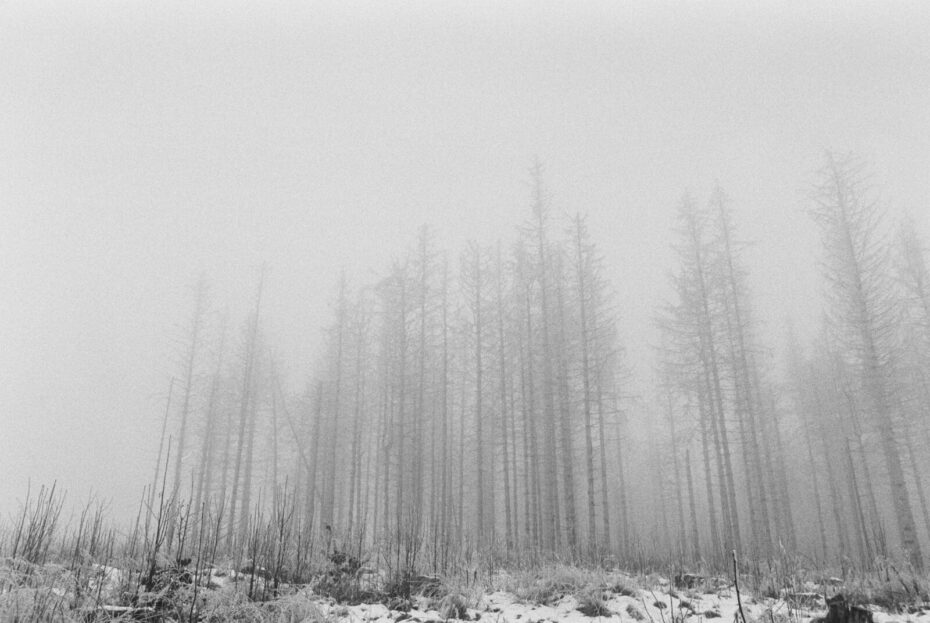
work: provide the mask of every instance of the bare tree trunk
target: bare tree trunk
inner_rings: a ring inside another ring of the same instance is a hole
[[[849,554],[849,539],[839,494],[828,444],[827,433],[822,420],[824,414],[818,397],[816,414],[819,418],[819,430],[823,456],[825,460],[832,506],[838,541],[840,558],[846,558]]]
[[[448,545],[449,536],[448,513],[448,507],[451,502],[449,473],[448,466],[451,459],[451,440],[449,422],[449,352],[448,333],[449,329],[448,312],[448,263],[446,259],[443,264],[442,299],[442,358],[441,381],[441,437],[442,441],[441,460],[440,494],[441,532],[444,550]]]
[[[482,342],[482,300],[481,295],[483,278],[480,255],[480,250],[474,245],[473,250],[472,266],[474,283],[473,301],[474,329],[475,401],[475,447],[477,496],[476,503],[476,538],[479,548],[483,545],[486,531],[485,516],[485,468],[483,419],[483,401],[482,397],[483,385]]]
[[[550,322],[548,272],[548,244],[546,240],[546,208],[541,176],[541,166],[537,164],[533,169],[534,195],[533,211],[535,222],[537,261],[537,279],[539,283],[542,350],[543,431],[543,441],[545,453],[543,481],[544,479],[542,508],[543,516],[543,541],[550,551],[555,551],[561,543],[561,531],[559,505],[556,436],[556,418],[553,392],[552,351],[550,340]]]
[[[253,478],[255,437],[257,421],[257,388],[253,388],[250,395],[248,410],[248,430],[245,450],[242,488],[242,500],[239,524],[241,536],[246,536],[251,514],[251,497],[253,489]]]
[[[864,434],[858,406],[848,380],[844,379],[842,385],[842,390],[849,406],[850,420],[852,424],[852,437],[855,441],[863,474],[863,481],[862,485],[868,504],[868,521],[864,523],[864,529],[873,539],[882,533],[881,520],[874,489],[874,481],[872,477],[868,454],[863,439]]]
[[[507,415],[507,364],[505,354],[504,318],[505,306],[503,295],[503,266],[500,241],[497,246],[496,279],[496,293],[498,341],[498,355],[500,403],[500,430],[502,443],[503,459],[502,463],[504,484],[505,528],[506,545],[508,550],[513,547],[514,539],[514,531],[512,527],[511,500]]]
[[[597,369],[596,408],[598,421],[601,492],[603,547],[605,551],[611,551],[612,547],[610,524],[609,490],[607,468],[607,442],[605,428],[605,417],[603,405],[602,369]]]
[[[354,408],[353,417],[352,440],[348,501],[347,526],[347,533],[351,535],[356,521],[355,516],[357,510],[356,497],[361,488],[362,421],[363,417],[363,400],[365,387],[364,347],[366,339],[366,319],[362,301],[358,300],[356,313],[355,358],[355,383],[353,404]]]
[[[680,463],[678,455],[678,447],[675,425],[675,416],[672,403],[672,394],[670,390],[667,390],[666,416],[669,424],[669,431],[670,451],[672,459],[673,469],[673,475],[679,524],[678,536],[679,548],[679,555],[683,557],[685,552],[684,543],[686,536],[686,530],[684,506],[684,502],[681,484],[681,476]]]
[[[792,509],[792,500],[789,490],[788,474],[786,463],[786,456],[777,408],[776,409],[774,394],[769,398],[771,418],[770,423],[772,432],[771,436],[774,440],[774,456],[771,460],[775,463],[770,472],[777,483],[771,488],[777,492],[779,513],[782,518],[782,534],[786,537],[788,542],[787,546],[789,551],[797,551],[797,538]],[[770,442],[762,426],[763,448],[768,452]]]
[[[396,503],[396,527],[398,531],[404,526],[404,518],[403,513],[407,499],[406,485],[408,460],[406,447],[407,425],[407,411],[406,407],[407,395],[407,351],[408,347],[407,324],[407,287],[405,274],[400,274],[398,287],[400,292],[398,329],[400,341],[398,354],[399,358],[397,406],[398,460],[397,478],[398,486]]]
[[[465,532],[463,523],[464,507],[464,486],[465,470],[464,466],[465,444],[464,440],[465,434],[466,405],[467,401],[466,397],[467,385],[464,373],[462,379],[461,399],[458,438],[458,489],[457,512],[457,541],[461,546]]]
[[[312,534],[314,528],[316,505],[319,455],[323,397],[323,382],[318,380],[316,389],[315,406],[313,412],[313,423],[312,430],[310,463],[307,481],[307,491],[305,515],[305,519],[308,531]]]
[[[686,449],[685,461],[690,514],[691,526],[691,535],[692,545],[691,550],[692,562],[700,560],[701,556],[700,535],[697,520],[697,513],[694,488],[693,483],[692,466],[690,453],[690,449]]]
[[[215,369],[211,381],[205,420],[204,432],[202,442],[200,463],[195,498],[195,510],[200,509],[205,497],[209,500],[213,485],[214,443],[219,428],[216,424],[216,415],[218,395],[225,353],[226,329],[226,321],[224,316],[222,325]],[[228,430],[228,426],[223,428]]]
[[[587,309],[587,293],[585,273],[588,265],[583,248],[583,225],[580,214],[576,214],[575,221],[576,271],[580,327],[582,394],[584,420],[585,460],[587,482],[588,532],[589,547],[594,551],[597,547],[596,514],[592,427],[589,350],[589,343]]]
[[[812,439],[812,434],[805,422],[804,436],[811,472],[810,471],[817,514],[818,523],[821,545],[822,558],[821,563],[826,565],[828,554],[828,546],[827,535],[823,515],[823,505],[817,477],[818,468],[814,459]]]
[[[159,472],[161,468],[162,456],[165,450],[165,443],[169,416],[175,380],[172,376],[169,382],[169,389],[161,431],[159,447],[154,470],[152,482],[149,493],[149,509],[154,509],[155,492],[157,485]]]
[[[663,468],[663,461],[658,452],[652,456],[651,462],[653,465],[653,476],[656,480],[655,488],[657,492],[653,500],[658,507],[655,511],[659,518],[659,525],[661,528],[661,544],[657,548],[657,552],[660,556],[672,552],[674,548],[668,547],[672,540],[671,538],[668,518],[666,494],[665,487],[665,476]]]
[[[417,403],[414,424],[415,429],[414,434],[416,449],[414,471],[414,495],[415,505],[414,509],[415,533],[419,535],[424,503],[424,463],[423,459],[425,416],[426,357],[427,353],[427,298],[429,278],[429,236],[428,229],[424,226],[421,230],[419,236],[419,263],[420,275],[418,293],[419,320],[417,388]]]
[[[510,402],[509,417],[509,425],[511,444],[511,454],[510,458],[512,479],[511,497],[513,506],[512,516],[513,536],[513,544],[518,547],[522,544],[519,519],[520,515],[519,500],[518,455],[517,415],[516,394],[517,394],[516,383],[512,370],[509,376],[509,398]],[[514,333],[519,343],[521,330],[518,326]],[[514,355],[519,358],[518,354]]]
[[[186,358],[183,393],[180,418],[180,426],[175,461],[175,465],[172,494],[172,499],[178,499],[182,475],[182,466],[187,446],[187,431],[190,412],[191,399],[193,394],[195,378],[195,367],[200,344],[206,295],[206,282],[202,277],[196,286],[194,310],[191,320],[187,354]],[[170,542],[173,531],[173,523],[168,530],[168,542]]]
[[[559,429],[561,445],[563,485],[565,501],[565,513],[568,549],[573,555],[577,550],[577,512],[574,495],[575,486],[574,479],[574,454],[568,391],[568,376],[566,356],[567,345],[565,335],[565,309],[562,282],[561,260],[556,267],[556,297],[557,327],[556,338],[559,409]]]
[[[333,363],[333,369],[331,406],[328,410],[326,429],[326,459],[323,465],[324,482],[323,483],[320,522],[323,527],[333,525],[335,516],[337,457],[337,449],[340,445],[339,431],[342,417],[343,358],[345,343],[345,336],[347,317],[347,283],[344,271],[340,276],[338,294],[335,345],[335,357]]]
[[[223,513],[229,512],[227,505],[227,496],[229,485],[229,472],[230,468],[233,437],[233,432],[235,428],[234,414],[230,409],[225,416],[225,421],[222,427],[224,433],[222,458],[220,480],[220,491],[219,496],[217,526],[222,525]]]
[[[726,494],[727,502],[724,506],[727,513],[728,531],[732,540],[731,545],[739,552],[741,548],[740,528],[736,503],[729,437],[726,424],[724,404],[717,363],[713,344],[711,341],[709,345],[711,388],[714,407],[712,412],[716,414],[716,425],[718,430],[720,449],[723,461],[723,474],[721,498]]]
[[[272,364],[272,385],[270,389],[272,404],[272,429],[271,450],[272,454],[271,475],[271,484],[273,495],[273,508],[277,508],[278,496],[279,463],[278,430],[278,395],[275,389],[277,385],[277,377]]]
[[[389,374],[389,366],[387,362],[386,344],[382,351],[382,365],[381,402],[379,416],[376,470],[374,477],[375,490],[373,503],[374,513],[372,530],[376,538],[388,531],[390,518],[390,477],[392,432],[392,411],[391,386]],[[381,497],[383,493],[383,510],[381,504]]]
[[[924,523],[928,530],[928,534],[930,534],[930,508],[928,504],[922,478],[921,471],[918,466],[913,440],[909,430],[905,437],[905,446],[908,456],[913,480],[918,496]]]
[[[853,524],[856,537],[856,542],[859,552],[860,564],[867,569],[873,559],[874,555],[867,531],[867,524],[860,495],[849,439],[846,434],[842,433],[842,450],[846,465],[845,474],[847,482],[848,493],[853,513]]]
[[[716,511],[716,505],[713,490],[713,475],[711,461],[712,428],[711,419],[705,397],[704,385],[699,383],[698,402],[701,427],[701,434],[708,513],[711,544],[713,552],[712,559],[717,560],[723,553],[720,540],[720,535]]]
[[[257,357],[257,349],[259,313],[266,269],[262,267],[260,275],[255,305],[247,336],[240,402],[237,445],[227,530],[227,538],[230,542],[235,537],[237,502],[241,486],[243,493],[243,500],[240,515],[247,520],[249,516],[248,499],[251,482],[240,484],[240,479],[246,446],[251,444],[251,439],[248,433],[253,430],[254,416],[252,395],[253,391],[255,361]],[[245,457],[247,461],[251,458]]]
[[[527,467],[525,472],[527,480],[527,495],[526,508],[528,520],[527,530],[531,535],[536,548],[543,544],[544,529],[541,523],[541,498],[538,433],[533,366],[532,333],[532,314],[529,290],[527,286],[525,297],[526,342],[523,380],[524,384],[524,445]]]
[[[628,553],[630,546],[630,536],[627,487],[625,475],[623,442],[621,431],[621,423],[619,417],[619,409],[617,409],[618,418],[617,425],[617,455],[620,517],[620,544],[622,553]]]

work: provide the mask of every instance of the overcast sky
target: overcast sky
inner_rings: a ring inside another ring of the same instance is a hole
[[[213,301],[240,320],[262,261],[270,266],[263,323],[295,387],[309,374],[340,268],[356,283],[368,282],[413,241],[420,223],[432,224],[441,243],[457,253],[466,238],[511,240],[529,208],[529,166],[539,157],[556,211],[589,213],[592,234],[606,256],[637,378],[648,377],[652,314],[667,292],[674,207],[685,190],[703,200],[718,180],[731,196],[742,238],[757,241],[747,254],[760,314],[777,336],[788,316],[809,327],[818,317],[817,234],[803,211],[806,190],[827,149],[855,152],[871,163],[875,184],[893,215],[910,209],[926,241],[930,234],[930,5],[924,3],[793,3],[517,2],[513,3],[115,2],[0,3],[0,514],[13,510],[27,485],[59,481],[78,499],[94,488],[121,510],[132,507],[152,469],[168,379],[176,370],[180,327],[191,311],[191,286],[202,272],[213,284]]]

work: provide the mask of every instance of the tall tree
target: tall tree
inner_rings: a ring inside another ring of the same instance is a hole
[[[480,546],[493,541],[493,517],[489,516],[486,506],[489,495],[489,476],[487,463],[490,459],[486,450],[484,382],[484,343],[486,339],[485,331],[487,274],[485,258],[481,248],[475,242],[469,242],[463,260],[462,280],[470,317],[474,388],[474,403],[473,407],[474,419],[475,477],[475,539]],[[492,536],[488,541],[487,535]]]
[[[182,478],[182,468],[187,446],[188,427],[196,377],[196,367],[199,351],[201,347],[207,291],[207,286],[205,278],[201,277],[195,286],[194,299],[194,308],[189,322],[187,348],[184,358],[184,369],[181,408],[177,448],[175,458],[175,463],[172,498],[177,500]]]
[[[926,426],[930,418],[930,274],[926,261],[926,249],[916,230],[913,218],[908,215],[899,226],[895,242],[894,269],[900,292],[903,319],[899,331],[899,341],[902,345],[902,377],[900,381],[904,394],[905,424],[907,430],[904,436],[913,479],[918,494],[927,534],[930,538],[930,507],[924,485],[923,473],[919,466],[927,461],[926,455],[918,456],[917,447],[930,448],[930,427]],[[919,444],[914,443],[915,438],[920,440]]]
[[[496,296],[495,300],[497,327],[497,352],[499,379],[499,428],[502,445],[502,459],[504,490],[505,524],[505,542],[508,549],[513,547],[515,534],[511,498],[509,424],[508,416],[513,412],[508,412],[508,376],[510,372],[506,350],[507,346],[505,331],[505,317],[510,311],[504,297],[504,265],[500,240],[498,242],[496,252],[495,277],[496,285]]]
[[[869,192],[863,163],[850,156],[828,155],[812,194],[813,204],[809,212],[820,228],[825,254],[823,271],[828,283],[828,294],[831,304],[828,311],[837,341],[846,347],[846,355],[858,371],[878,436],[890,486],[900,542],[915,567],[922,566],[922,557],[902,464],[894,414],[895,397],[891,380],[895,356],[892,338],[895,325],[895,309],[891,298],[893,291],[889,280],[887,247],[880,238],[883,210]]]
[[[758,385],[760,375],[755,365],[752,321],[750,316],[745,272],[741,265],[738,245],[734,239],[734,232],[729,202],[719,185],[711,196],[710,209],[714,215],[721,276],[720,296],[724,322],[734,406],[733,410],[738,423],[743,443],[743,455],[746,474],[748,507],[755,546],[760,553],[767,553],[771,547],[771,535],[769,527],[769,506],[767,478],[763,467],[764,459],[761,419],[762,413],[761,395],[763,390]]]
[[[617,391],[617,384],[623,381],[626,372],[623,349],[618,338],[616,312],[610,307],[613,301],[608,284],[604,277],[604,258],[591,238],[585,216],[577,213],[569,230],[569,242],[573,250],[574,270],[575,328],[578,346],[574,354],[580,378],[580,400],[583,417],[585,452],[585,468],[587,479],[588,530],[592,545],[607,551],[611,549],[610,493],[616,485],[608,480],[607,459],[610,453],[607,448],[605,399],[607,394]],[[599,500],[602,535],[598,536],[594,517]]]
[[[256,368],[259,355],[259,320],[266,269],[262,266],[260,273],[253,311],[249,319],[246,330],[242,371],[241,390],[239,400],[239,410],[237,442],[228,519],[227,536],[230,541],[238,535],[236,531],[236,518],[237,504],[240,492],[242,496],[238,526],[242,531],[246,529],[250,513],[251,480],[250,482],[255,418],[255,388]]]
[[[329,397],[324,437],[326,441],[326,458],[323,464],[323,476],[321,512],[320,518],[321,526],[332,526],[336,512],[336,488],[337,472],[342,471],[336,461],[340,454],[341,432],[344,396],[343,396],[345,356],[348,326],[348,284],[344,270],[339,278],[336,306],[336,319],[330,333],[331,345],[329,383],[332,389],[329,393]]]
[[[210,380],[210,384],[204,416],[204,424],[202,434],[199,467],[197,472],[194,510],[200,509],[205,498],[209,499],[212,491],[213,481],[213,467],[217,459],[214,446],[219,431],[228,427],[221,427],[217,425],[223,367],[224,363],[227,332],[227,314],[224,314],[220,324],[219,340],[217,349],[215,367]]]
[[[591,265],[590,250],[586,225],[580,214],[576,214],[574,221],[574,231],[577,298],[579,308],[582,391],[582,404],[584,420],[585,460],[587,490],[588,526],[588,537],[591,549],[596,549],[597,544],[595,487],[594,452],[592,424],[592,401],[590,347],[589,317],[588,310],[590,306],[589,298]]]
[[[804,472],[809,475],[816,511],[821,561],[824,565],[828,559],[829,549],[822,497],[818,475],[821,471],[814,455],[814,428],[813,421],[816,416],[815,412],[813,394],[810,387],[810,370],[808,362],[804,360],[796,334],[791,325],[787,341],[787,364],[788,386],[794,412],[797,416],[801,426],[801,437],[804,443],[808,465]]]
[[[676,350],[683,390],[696,397],[701,425],[711,538],[716,557],[724,554],[720,547],[740,549],[740,530],[732,463],[732,451],[727,424],[729,407],[724,390],[723,345],[726,336],[720,289],[725,282],[720,273],[719,249],[709,230],[712,216],[699,208],[693,199],[686,195],[681,201],[678,211],[678,242],[675,246],[679,264],[673,283],[676,298],[666,309],[660,322],[668,337],[670,346]],[[715,458],[722,524],[722,544],[713,501],[710,450]]]
[[[532,216],[530,228],[536,256],[535,277],[538,285],[539,309],[542,374],[541,383],[543,402],[542,433],[543,440],[541,493],[542,533],[544,544],[551,550],[556,550],[561,542],[560,503],[558,485],[556,414],[555,409],[552,334],[551,326],[553,313],[551,307],[549,244],[548,239],[548,197],[543,185],[541,164],[536,163],[532,170],[533,193]]]
[[[577,510],[575,501],[574,462],[574,437],[568,369],[569,347],[567,332],[568,321],[565,300],[565,284],[564,263],[562,250],[559,246],[553,253],[553,270],[556,305],[556,322],[554,340],[554,345],[556,356],[556,372],[558,396],[558,414],[559,428],[558,433],[560,444],[564,498],[566,538],[569,551],[577,552]]]

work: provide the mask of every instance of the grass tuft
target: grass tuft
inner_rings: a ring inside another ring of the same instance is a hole
[[[607,603],[610,593],[602,589],[589,587],[577,594],[578,605],[576,609],[583,614],[590,617],[597,617],[612,616],[613,612],[608,608]]]

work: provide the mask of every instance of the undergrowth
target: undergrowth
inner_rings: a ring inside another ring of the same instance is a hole
[[[693,599],[733,589],[726,567],[667,560],[664,568],[642,555],[630,564],[636,575],[622,573],[618,562],[603,556],[583,563],[530,551],[512,552],[500,545],[484,552],[465,547],[455,556],[447,543],[439,557],[436,550],[424,550],[411,532],[377,542],[361,532],[339,536],[328,528],[321,534],[303,523],[291,497],[280,491],[269,513],[258,510],[236,535],[225,533],[223,505],[197,509],[148,490],[143,496],[137,518],[128,531],[115,529],[106,522],[106,505],[92,497],[75,517],[62,518],[65,496],[54,486],[28,495],[17,514],[0,527],[0,621],[46,621],[67,623],[103,620],[196,621],[336,621],[350,604],[381,603],[393,610],[426,609],[446,620],[468,619],[469,610],[480,610],[487,594],[503,590],[524,603],[554,606],[569,598],[580,613],[594,618],[618,615],[645,621],[656,590],[679,599],[677,609],[659,613],[666,623],[685,622]],[[800,620],[794,613],[824,607],[825,600],[841,592],[851,604],[873,604],[894,613],[915,613],[930,602],[928,576],[884,558],[864,569],[847,565],[831,570],[807,558],[783,554],[776,558],[743,564],[739,585],[758,599],[774,599],[785,606],[778,613],[771,611],[767,621]],[[617,607],[621,596],[634,600]]]

